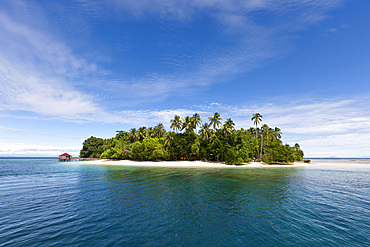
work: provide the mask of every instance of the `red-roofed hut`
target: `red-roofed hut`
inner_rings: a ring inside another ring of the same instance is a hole
[[[59,159],[57,160],[62,161],[70,161],[72,158],[72,156],[67,153],[62,153],[64,154],[59,155]]]

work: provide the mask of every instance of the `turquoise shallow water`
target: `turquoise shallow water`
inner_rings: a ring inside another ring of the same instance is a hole
[[[81,165],[77,162],[59,163],[54,159],[0,159],[0,246],[212,246],[370,246],[370,166],[361,168],[333,167],[307,168],[206,169],[170,168],[155,168]]]

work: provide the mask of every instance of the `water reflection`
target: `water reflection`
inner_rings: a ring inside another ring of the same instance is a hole
[[[222,240],[224,234],[231,234],[242,231],[246,234],[263,232],[267,230],[278,231],[278,219],[284,218],[285,211],[283,206],[288,202],[287,200],[294,191],[290,186],[299,184],[301,170],[294,168],[282,169],[206,169],[124,167],[107,167],[100,171],[100,183],[104,184],[99,196],[100,200],[106,200],[103,207],[108,215],[114,216],[112,223],[117,231],[116,239],[125,239],[129,236],[134,236],[135,231],[144,231],[143,238],[154,238],[158,241],[164,241],[160,236],[166,235],[172,237],[166,241],[185,239],[195,244],[203,238],[210,237]],[[122,226],[126,226],[128,222],[132,222],[136,225],[131,229],[119,230]],[[153,236],[154,232],[160,235]]]

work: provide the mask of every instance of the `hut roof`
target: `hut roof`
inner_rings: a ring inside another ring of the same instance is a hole
[[[59,157],[63,156],[67,157],[71,157],[72,156],[67,153],[64,153],[58,156],[61,156]]]

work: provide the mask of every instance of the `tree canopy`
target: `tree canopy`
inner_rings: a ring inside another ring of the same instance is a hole
[[[176,115],[170,122],[170,128],[176,132],[166,130],[161,122],[154,127],[142,127],[130,129],[129,131],[120,130],[116,132],[116,136],[108,139],[104,139],[91,136],[84,141],[82,150],[80,152],[80,157],[85,157],[111,159],[151,160],[155,161],[168,160],[201,160],[231,163],[246,163],[252,160],[272,163],[277,162],[292,162],[302,160],[304,154],[298,143],[292,147],[282,142],[282,132],[279,127],[270,128],[266,123],[259,129],[258,125],[262,120],[262,115],[258,113],[252,115],[251,120],[255,126],[248,129],[235,129],[235,124],[231,118],[226,119],[223,123],[220,114],[216,112],[213,116],[208,118],[209,122],[203,122],[200,116],[196,113],[192,116],[186,116],[182,118]],[[196,130],[200,126],[199,133]]]

